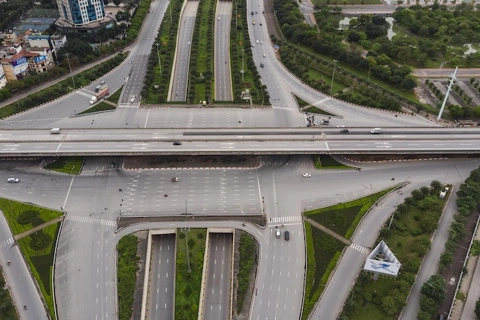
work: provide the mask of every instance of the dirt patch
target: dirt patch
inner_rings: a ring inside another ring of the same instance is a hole
[[[270,35],[274,35],[277,39],[283,39],[283,37],[281,33],[277,28],[277,24],[274,13],[274,0],[265,0],[264,3],[264,7],[265,11],[264,16],[268,31]]]
[[[444,279],[446,283],[446,289],[445,300],[438,310],[438,315],[436,315],[435,320],[440,315],[444,315],[445,320],[449,312],[452,302],[455,297],[455,292],[459,278],[463,268],[464,262],[467,257],[468,248],[471,240],[474,235],[475,226],[480,212],[475,212],[466,217],[466,224],[465,222],[466,233],[463,239],[458,242],[453,259],[454,263],[449,267],[451,268],[439,273]]]
[[[124,169],[140,169],[163,168],[168,168],[172,169],[179,168],[191,168],[195,167],[208,168],[224,167],[229,168],[250,168],[259,166],[259,158],[255,156],[148,156],[144,157],[126,157],[124,160]]]

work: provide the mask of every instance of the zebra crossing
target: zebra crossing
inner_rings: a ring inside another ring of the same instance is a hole
[[[352,248],[360,252],[365,254],[369,254],[370,253],[370,249],[368,248],[355,243],[351,243],[350,246]]]
[[[0,247],[4,247],[8,245],[12,245],[14,243],[14,239],[11,237],[5,240],[0,242]]]
[[[274,161],[262,160],[261,165],[264,166],[293,166],[291,167],[304,166],[311,167],[312,165],[312,161],[291,161],[287,162],[283,161]]]
[[[272,223],[283,223],[294,222],[298,222],[302,221],[302,220],[301,216],[288,216],[286,217],[275,217],[269,218],[269,222]]]
[[[88,217],[72,216],[67,215],[66,220],[68,220],[78,222],[88,223],[95,224],[99,224],[107,226],[116,226],[116,221],[112,220],[108,220],[95,218]]]

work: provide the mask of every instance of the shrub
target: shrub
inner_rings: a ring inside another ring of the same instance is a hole
[[[52,239],[50,235],[46,234],[41,231],[40,231],[31,235],[30,248],[36,251],[44,249],[51,243]]]
[[[22,225],[30,224],[31,223],[37,219],[39,215],[39,212],[34,210],[27,210],[17,216],[17,222]]]

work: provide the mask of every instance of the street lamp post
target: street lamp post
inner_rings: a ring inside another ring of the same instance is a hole
[[[69,60],[69,53],[66,53],[67,60],[69,67],[73,83],[74,88],[75,88],[75,84],[74,75],[73,77],[71,66]]]
[[[158,50],[159,44],[160,43],[155,43],[157,48],[157,54],[159,66],[160,71],[160,75],[162,73],[161,64],[159,53],[159,48]]]
[[[334,64],[334,68],[333,71],[331,84],[330,95],[332,95],[333,85],[334,77],[336,69],[336,63],[339,61],[335,59],[333,60]]]
[[[242,68],[241,72],[242,76],[242,83],[244,80],[244,53],[245,49],[243,49],[241,50],[242,54]]]
[[[190,228],[181,228],[181,232],[185,234],[185,239],[187,255],[188,273],[191,273],[191,270],[189,256],[188,239],[188,233],[190,230]]]

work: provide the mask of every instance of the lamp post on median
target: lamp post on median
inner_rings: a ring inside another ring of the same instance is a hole
[[[336,63],[339,61],[335,59],[333,60],[334,64],[334,68],[333,71],[331,84],[330,95],[332,95],[333,85],[334,77],[336,69]]]
[[[190,230],[190,228],[184,227],[186,228],[181,228],[181,232],[185,234],[186,249],[187,253],[187,259],[188,269],[188,273],[191,273],[190,263],[189,256],[188,239],[188,233]]]
[[[69,66],[70,72],[72,78],[74,89],[75,87],[75,83],[74,76],[73,76],[71,67],[69,59],[69,53],[66,53],[67,61]]]
[[[159,44],[160,43],[155,43],[157,48],[157,54],[159,66],[160,71],[160,75],[162,73],[161,64],[159,53],[159,48],[158,50]]]

